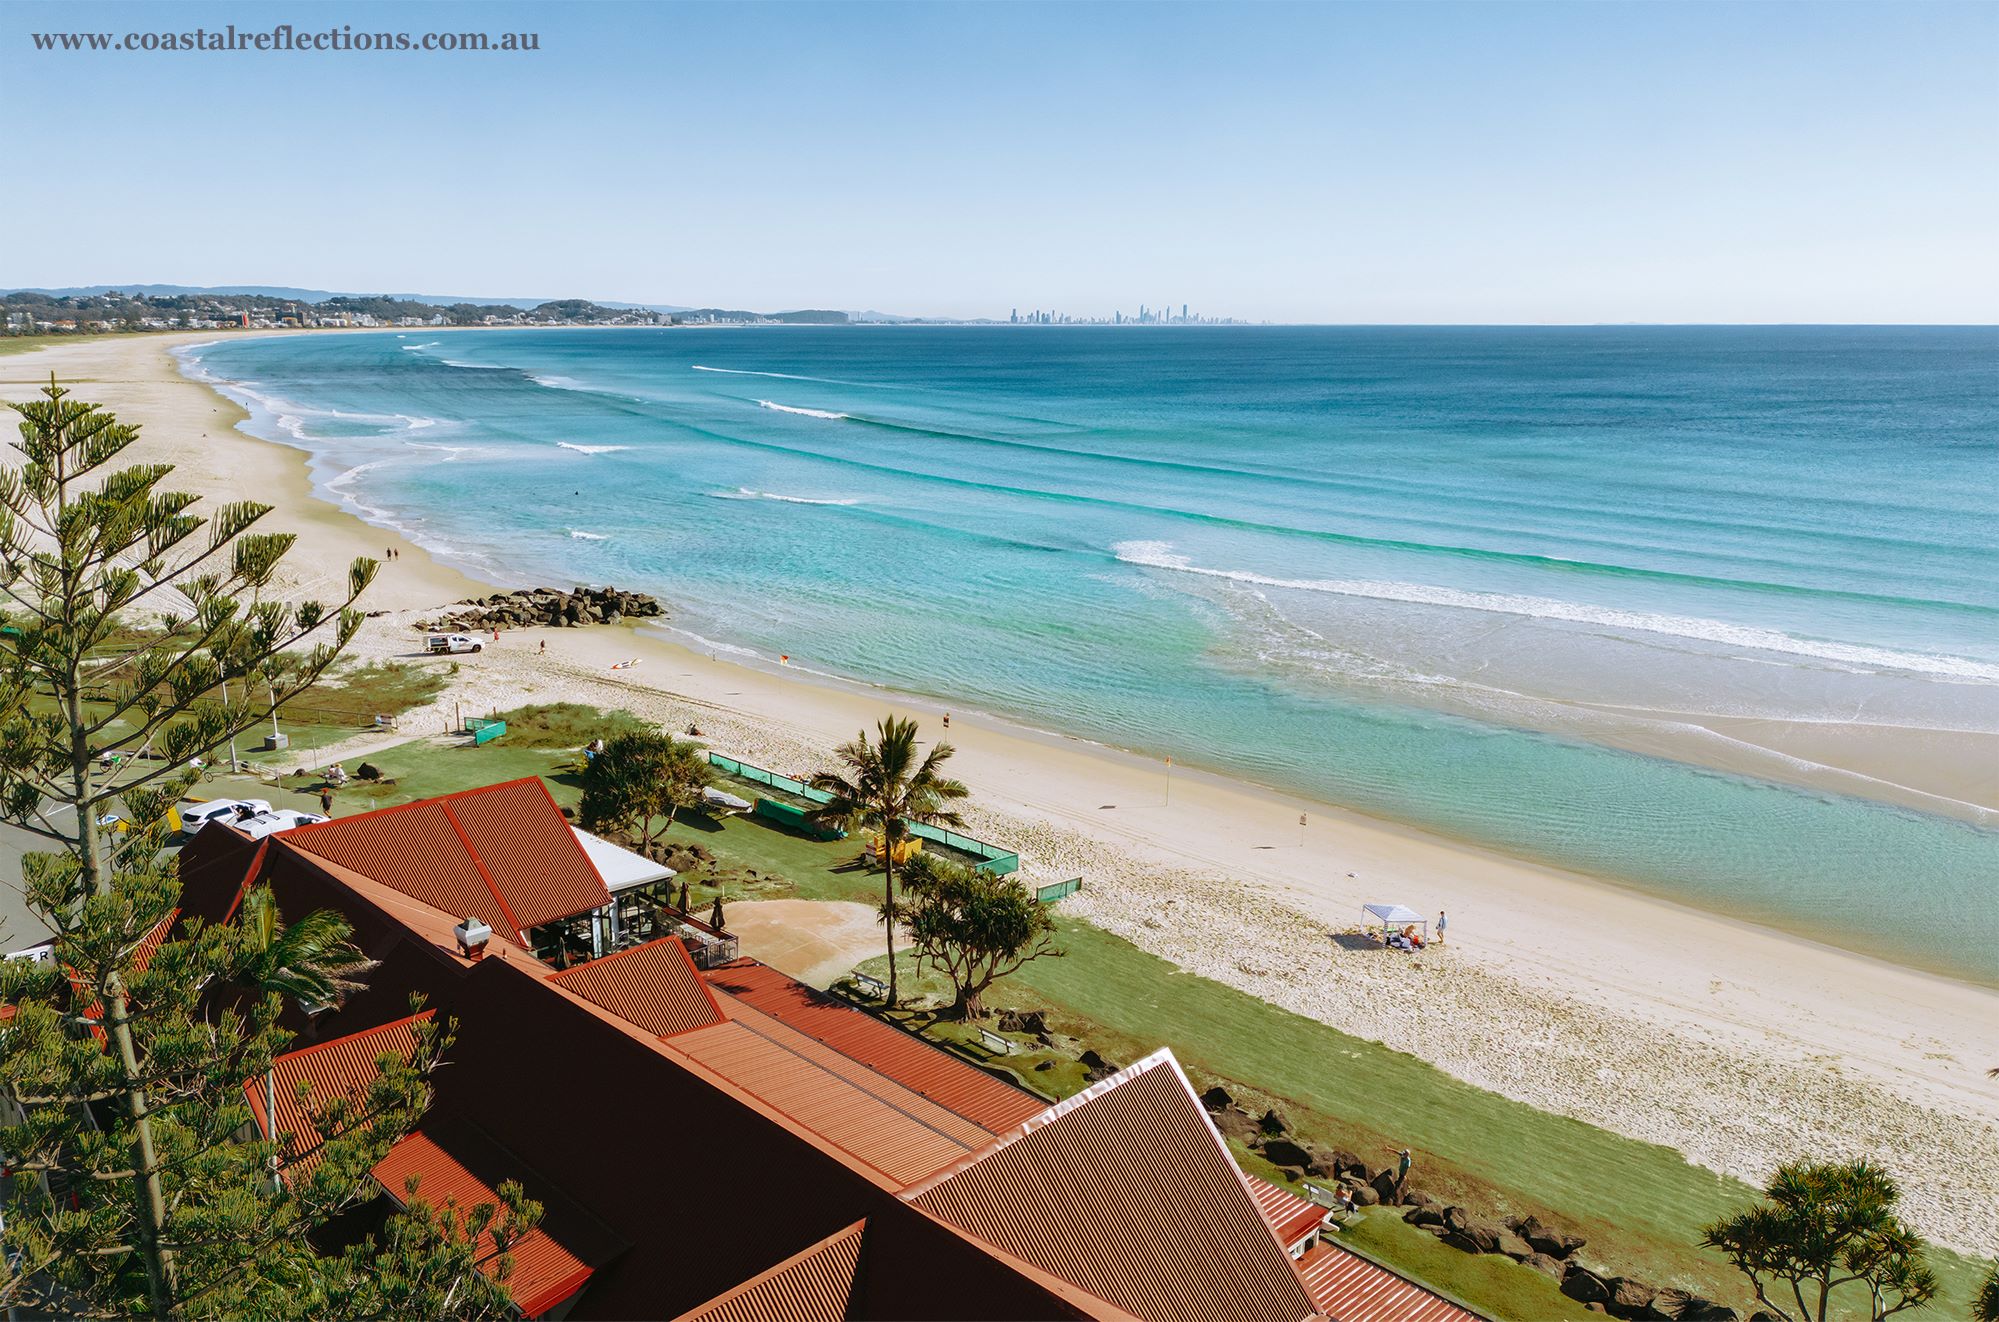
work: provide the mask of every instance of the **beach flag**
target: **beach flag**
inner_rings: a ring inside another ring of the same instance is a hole
[[[788,654],[781,654],[780,659],[781,663],[787,665],[789,664],[789,658]]]

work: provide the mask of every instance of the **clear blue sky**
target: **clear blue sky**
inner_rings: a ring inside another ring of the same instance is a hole
[[[1,165],[0,286],[116,282],[269,283],[323,288],[1003,316],[1015,305],[1094,313],[1164,302],[1253,319],[1356,322],[1999,321],[1999,4],[1882,4],[835,5],[11,4],[0,6]],[[287,20],[303,27],[540,33],[536,54],[40,53],[31,32],[265,28]]]

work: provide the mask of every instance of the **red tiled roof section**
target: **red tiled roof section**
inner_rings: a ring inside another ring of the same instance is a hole
[[[487,1143],[476,1146],[493,1150],[501,1166],[483,1178],[469,1169],[460,1154],[449,1150],[421,1129],[398,1142],[375,1167],[372,1175],[398,1204],[409,1201],[408,1180],[417,1178],[416,1196],[438,1209],[451,1202],[464,1214],[482,1205],[501,1206],[493,1185],[505,1179],[504,1155]],[[515,1304],[529,1319],[549,1311],[580,1290],[594,1270],[615,1251],[604,1245],[590,1263],[539,1226],[507,1249],[514,1265],[505,1280]],[[490,1229],[480,1235],[478,1268],[489,1276],[498,1274],[499,1259]],[[467,1136],[455,1133],[450,1140],[452,1147],[465,1148]]]
[[[862,1011],[815,990],[754,960],[741,958],[703,974],[710,986],[892,1079],[996,1135],[1043,1111],[1048,1103]]]
[[[861,1220],[680,1317],[676,1322],[845,1322],[867,1223]]]
[[[1043,1269],[1151,1322],[1190,1318],[1213,1322],[1301,1322],[1317,1312],[1294,1266],[1265,1223],[1243,1179],[1169,1053],[1162,1052],[1054,1107],[997,1145],[908,1195],[918,1206]]]
[[[1299,1260],[1299,1269],[1315,1303],[1324,1313],[1343,1322],[1481,1322],[1480,1316],[1334,1243],[1322,1241]]]
[[[1322,1222],[1327,1210],[1308,1199],[1263,1179],[1249,1178],[1248,1185],[1261,1214],[1288,1251]]]
[[[297,828],[283,833],[282,843],[380,882],[433,907],[459,917],[474,916],[513,938],[517,930],[486,880],[441,801],[427,801]]]
[[[392,887],[435,908],[460,916],[475,916],[509,936],[609,904],[609,893],[539,778],[528,778],[290,830],[283,835],[285,843]]]
[[[867,1164],[898,1186],[909,1186],[965,1157],[992,1136],[893,1082],[744,1007],[737,1007],[742,1018],[662,1041],[663,1050],[681,1053],[802,1126],[822,1141]]]
[[[317,1162],[322,1137],[312,1113],[333,1100],[362,1101],[378,1072],[377,1062],[385,1055],[396,1055],[406,1062],[413,1059],[418,1048],[418,1025],[433,1018],[432,1010],[375,1028],[275,1057],[268,1090],[264,1076],[247,1080],[244,1090],[257,1123],[267,1136],[289,1135],[286,1171],[303,1175]],[[275,1105],[275,1122],[266,1108],[267,1096]],[[305,1103],[298,1098],[301,1084],[307,1089]]]
[[[443,800],[483,864],[499,894],[524,929],[608,905],[610,893],[539,777],[529,778],[450,796]]]
[[[678,937],[665,937],[553,975],[551,982],[650,1033],[663,1038],[720,1022],[724,1017],[707,985],[700,979],[686,950]]]

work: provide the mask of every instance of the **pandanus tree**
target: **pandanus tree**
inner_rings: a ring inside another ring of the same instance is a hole
[[[1895,1213],[1900,1193],[1891,1176],[1865,1161],[1847,1164],[1785,1164],[1767,1185],[1764,1202],[1705,1227],[1702,1244],[1723,1253],[1748,1279],[1757,1300],[1772,1315],[1794,1322],[1823,1322],[1835,1312],[1879,1322],[1903,1311],[1925,1307],[1937,1294],[1938,1280],[1925,1261],[1923,1242]],[[1861,1311],[1848,1313],[1848,1300],[1857,1294]]]
[[[916,722],[889,716],[879,722],[872,742],[864,730],[834,751],[845,770],[818,772],[808,783],[831,797],[811,814],[815,822],[877,832],[880,839],[879,859],[885,878],[880,915],[887,933],[888,967],[887,1005],[892,1008],[899,1001],[895,960],[895,927],[899,913],[896,888],[896,857],[908,840],[910,823],[961,827],[962,817],[947,805],[965,799],[969,792],[961,782],[942,775],[941,767],[955,752],[949,743],[940,742],[919,755]]]
[[[318,1255],[310,1232],[371,1194],[367,1171],[428,1105],[428,1072],[448,1034],[426,1032],[412,1061],[386,1062],[361,1099],[306,1100],[327,1137],[309,1179],[272,1184],[279,1148],[267,1135],[250,1142],[246,1096],[292,1039],[280,1022],[287,995],[338,999],[365,965],[337,916],[313,914],[287,927],[266,898],[252,898],[249,924],[176,917],[181,879],[166,849],[171,805],[194,785],[199,763],[321,678],[363,623],[353,604],[377,571],[373,560],[354,561],[335,604],[284,600],[278,569],[294,538],[255,530],[270,507],[239,501],[199,514],[196,497],[166,489],[167,464],[116,465],[139,431],[53,382],[18,411],[20,438],[0,468],[0,815],[50,846],[23,857],[20,882],[30,908],[54,935],[47,959],[0,961],[0,997],[12,1012],[0,1034],[0,1087],[14,1122],[5,1137],[12,1187],[0,1242],[0,1305],[64,1314],[182,1316],[309,1315],[366,1294],[349,1258]],[[435,1296],[492,1302],[492,1291],[465,1282],[475,1247],[461,1237],[408,1268],[426,1281],[448,1281]]]
[[[712,783],[713,771],[702,748],[692,742],[680,741],[659,730],[639,730],[616,733],[584,764],[579,812],[586,830],[627,830],[648,851],[670,828],[678,809],[698,807],[704,790]]]
[[[950,979],[954,993],[949,1018],[975,1019],[984,1013],[983,996],[994,982],[1033,960],[1063,955],[1054,943],[1054,926],[1045,909],[1017,878],[997,876],[958,863],[919,853],[904,868],[902,911],[912,944],[922,958]]]

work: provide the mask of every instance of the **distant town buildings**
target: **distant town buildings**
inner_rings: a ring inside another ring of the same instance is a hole
[[[1051,311],[1035,310],[1022,314],[1017,307],[1010,311],[1009,324],[1022,325],[1234,325],[1248,324],[1233,318],[1192,315],[1189,304],[1181,303],[1177,316],[1169,305],[1158,309],[1142,303],[1135,314],[1115,310],[1108,316],[1079,316]]]

